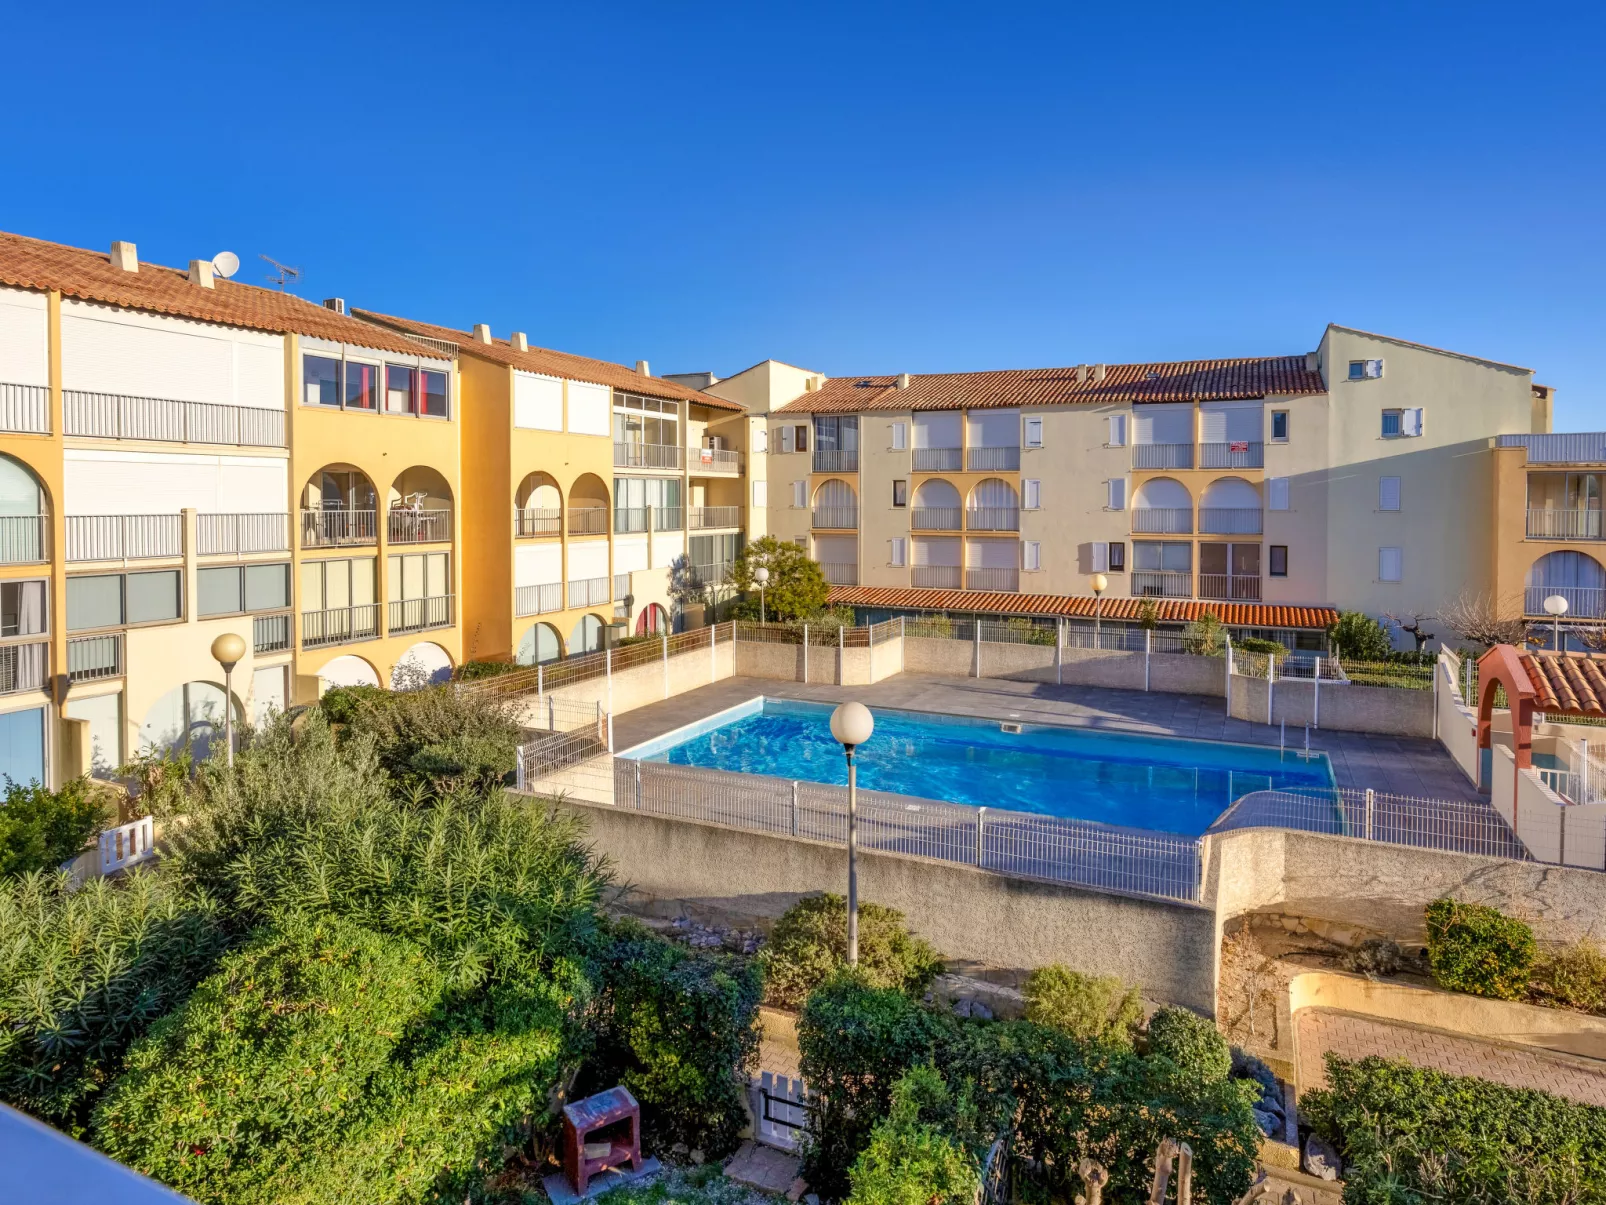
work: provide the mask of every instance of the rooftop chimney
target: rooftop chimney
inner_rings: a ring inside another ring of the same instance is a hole
[[[522,352],[528,351],[528,345],[526,334],[520,331],[516,331],[511,333],[509,341],[512,347],[516,350]]]
[[[649,362],[645,359],[641,359],[636,362],[636,372],[640,375],[646,377],[651,377]]]
[[[190,282],[206,289],[214,288],[213,266],[211,260],[191,260],[189,267],[188,278]]]
[[[912,376],[906,372],[897,376],[896,387],[900,389],[908,388],[912,381]]]
[[[492,343],[492,338],[489,325],[484,323],[474,325],[472,333],[474,340],[486,344]]]
[[[128,272],[138,272],[138,263],[136,245],[132,242],[118,240],[111,244],[110,261],[113,267]]]
[[[1305,358],[1305,366],[1307,371],[1315,373],[1318,369],[1318,355],[1317,351],[1307,352]]]
[[[1079,384],[1085,384],[1088,378],[1088,368],[1086,364],[1078,364],[1075,369],[1076,379]]]
[[[344,316],[347,312],[345,299],[337,297],[325,299],[322,303],[323,307],[336,313]]]
[[[1094,365],[1094,380],[1101,382],[1105,380],[1107,375],[1107,366],[1102,363]]]

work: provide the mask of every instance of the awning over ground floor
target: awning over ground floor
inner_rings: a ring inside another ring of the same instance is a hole
[[[938,611],[948,613],[1079,618],[1135,621],[1143,617],[1146,603],[1152,603],[1159,622],[1186,623],[1212,612],[1223,624],[1238,627],[1326,630],[1340,618],[1336,607],[1166,599],[1104,598],[1098,607],[1093,597],[958,590],[839,586],[831,588],[828,604],[910,611]]]

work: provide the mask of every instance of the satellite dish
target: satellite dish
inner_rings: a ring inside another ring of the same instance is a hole
[[[231,277],[238,271],[240,264],[239,258],[234,252],[224,251],[214,257],[212,262],[215,275],[225,279]]]

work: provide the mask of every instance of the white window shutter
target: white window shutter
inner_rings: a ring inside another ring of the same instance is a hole
[[[891,424],[891,446],[893,450],[898,451],[907,450],[907,423],[899,421]]]
[[[766,453],[768,449],[768,433],[766,428],[759,427],[753,431],[754,439],[754,444],[753,451],[756,453]]]
[[[1421,436],[1423,432],[1423,408],[1409,408],[1402,411],[1402,434],[1408,436]]]
[[[1107,483],[1107,508],[1113,510],[1124,510],[1125,506],[1126,481],[1124,477],[1109,479]]]
[[[1093,572],[1106,572],[1109,567],[1109,542],[1093,542],[1092,549]]]
[[[1040,541],[1025,541],[1023,550],[1024,570],[1033,571],[1041,569]]]
[[[763,480],[754,480],[752,484],[752,505],[756,508],[767,508],[767,482]]]
[[[906,539],[902,537],[891,538],[891,564],[895,567],[903,567],[906,563]]]
[[[1025,446],[1029,447],[1038,448],[1043,446],[1043,420],[1039,417],[1027,417],[1025,421]]]
[[[1364,362],[1364,375],[1368,378],[1377,379],[1383,377],[1384,361],[1381,359],[1371,359]]]
[[[1290,492],[1289,479],[1285,477],[1274,477],[1267,480],[1267,501],[1268,509],[1275,511],[1286,511],[1290,509]]]
[[[780,441],[780,452],[785,453],[790,453],[794,451],[794,428],[790,426],[779,427]]]
[[[1123,414],[1108,415],[1108,445],[1115,447],[1126,446],[1126,428],[1127,416]]]
[[[1400,547],[1382,547],[1379,551],[1379,580],[1385,582],[1398,582],[1402,580],[1403,572],[1403,553]]]
[[[1385,511],[1399,511],[1401,507],[1401,478],[1397,476],[1384,476],[1379,478],[1379,509]]]
[[[807,504],[807,482],[801,480],[792,482],[792,507],[797,508],[804,508]]]
[[[1024,479],[1023,484],[1023,503],[1024,509],[1034,510],[1041,508],[1041,481],[1037,479]]]

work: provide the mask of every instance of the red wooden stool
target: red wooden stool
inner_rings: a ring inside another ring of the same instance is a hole
[[[631,1093],[620,1086],[563,1107],[564,1156],[563,1161],[564,1173],[575,1193],[582,1196],[586,1193],[590,1178],[601,1171],[617,1168],[628,1161],[633,1172],[641,1172],[639,1105]],[[588,1139],[594,1134],[601,1135],[592,1144],[597,1147],[607,1144],[606,1154],[599,1150],[587,1158]]]

